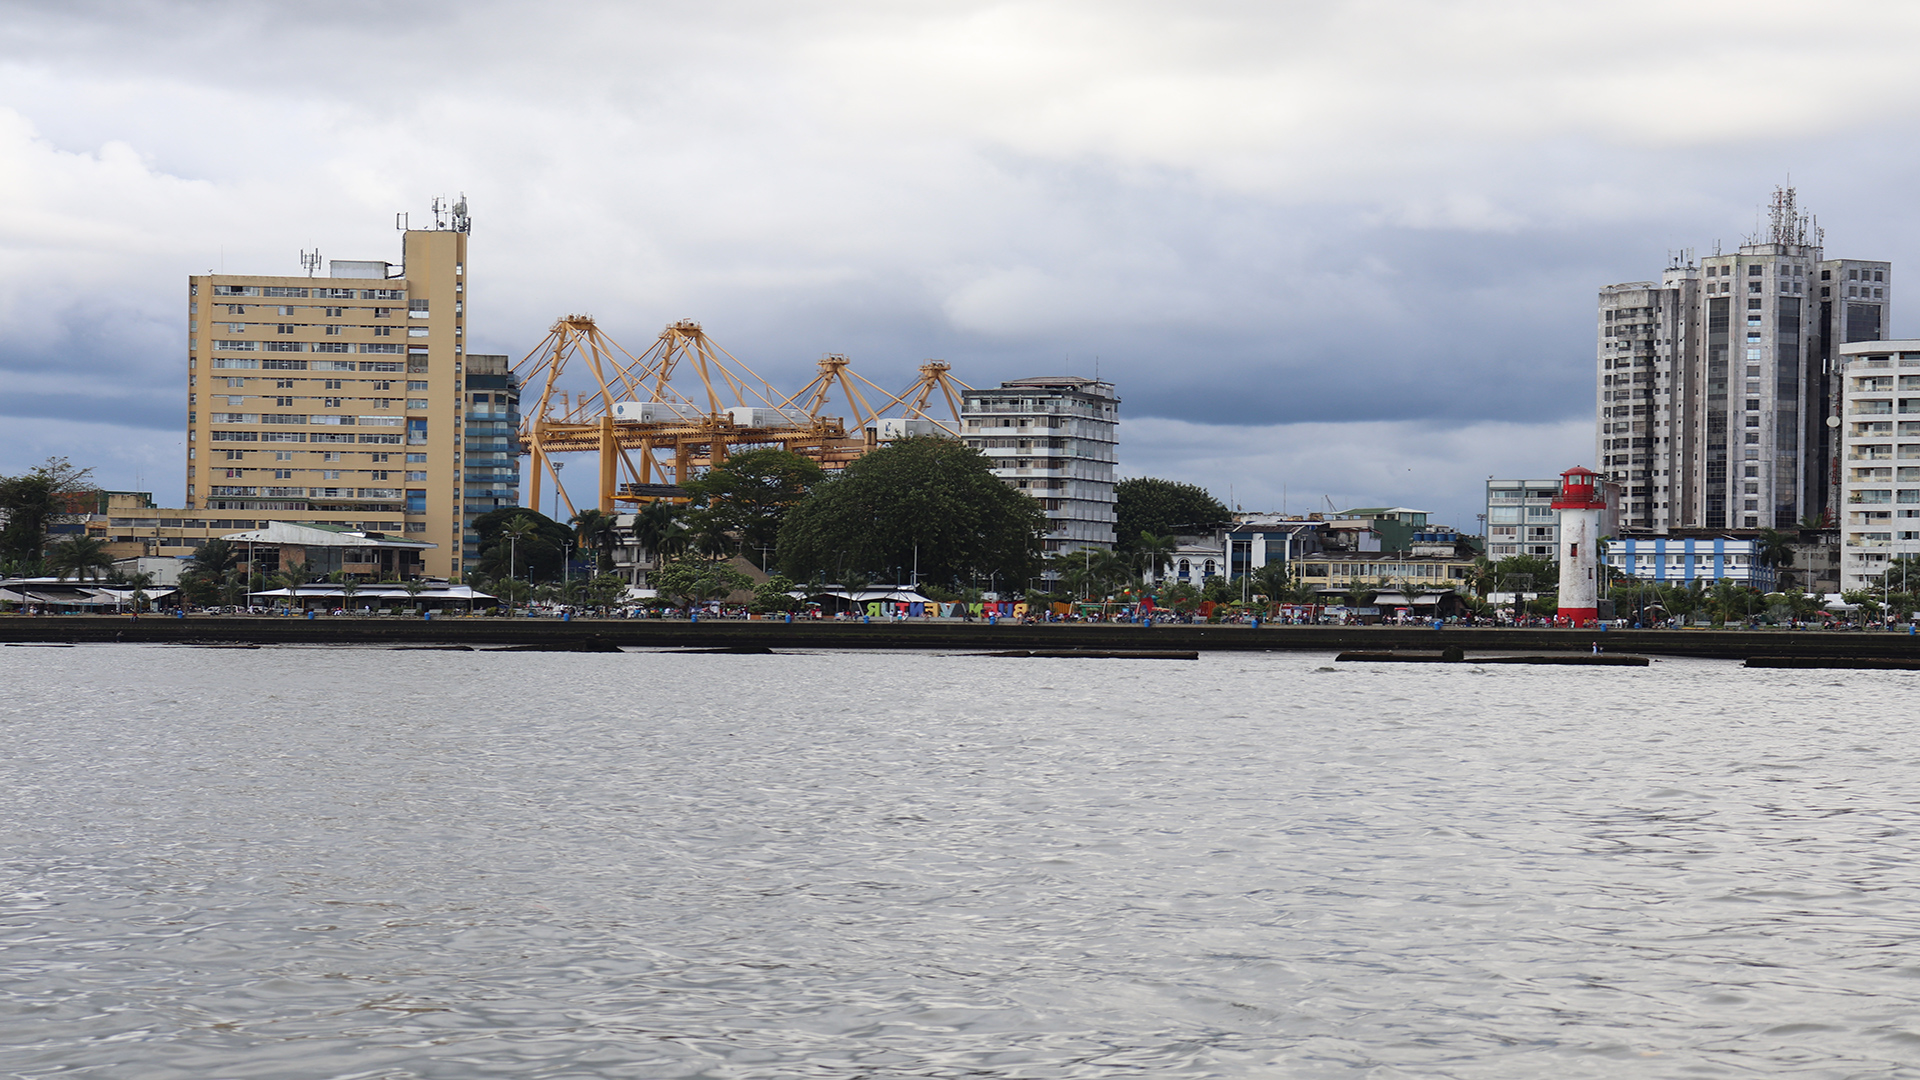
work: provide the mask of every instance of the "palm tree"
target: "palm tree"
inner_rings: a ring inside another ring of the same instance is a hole
[[[1255,592],[1265,595],[1269,603],[1282,602],[1287,596],[1292,579],[1288,564],[1284,562],[1267,563],[1252,574],[1252,587]]]
[[[1060,581],[1070,600],[1077,600],[1088,596],[1095,581],[1090,566],[1078,560],[1070,560],[1064,567],[1060,575]]]
[[[1133,577],[1132,562],[1126,555],[1109,550],[1101,550],[1093,553],[1089,562],[1089,571],[1096,590],[1103,596],[1116,592]]]
[[[296,591],[314,579],[315,575],[310,563],[286,565],[272,578],[284,588]]]
[[[841,572],[839,584],[842,590],[847,594],[849,606],[856,615],[860,614],[859,600],[857,594],[869,588],[873,579],[868,575],[857,570],[850,570]]]
[[[406,592],[417,613],[419,606],[418,598],[428,585],[423,579],[413,578],[402,583],[400,587]]]
[[[135,571],[124,575],[123,584],[130,586],[133,590],[130,598],[134,605],[135,612],[141,610],[149,599],[145,589],[154,584],[155,577],[153,573],[142,571]]]
[[[510,546],[507,579],[512,582],[517,568],[517,547],[520,542],[529,541],[536,533],[536,526],[530,517],[522,515],[512,518],[501,531],[509,541]],[[513,614],[514,597],[513,590],[509,590],[509,616]]]
[[[1176,537],[1169,535],[1156,535],[1143,530],[1135,553],[1142,575],[1156,579],[1172,564],[1177,547]]]
[[[685,548],[686,529],[679,510],[673,503],[657,501],[650,504],[636,516],[635,539],[648,553],[660,558],[675,555]]]
[[[113,569],[113,561],[103,541],[89,536],[75,536],[50,546],[46,553],[46,568],[53,571],[58,579],[64,581],[70,574],[77,580],[101,580]]]
[[[343,610],[351,610],[352,602],[360,587],[358,580],[352,576],[342,573],[338,583],[341,589],[343,601],[342,606]]]
[[[237,566],[224,571],[220,593],[223,601],[229,605],[240,606],[244,597],[248,583],[242,580],[242,574]]]
[[[1755,559],[1761,564],[1778,570],[1792,565],[1795,557],[1792,542],[1786,535],[1771,528],[1761,530],[1755,552]],[[1782,584],[1791,584],[1789,579]]]
[[[612,563],[611,548],[614,537],[615,517],[593,507],[577,512],[570,521],[574,527],[577,544],[583,549],[594,549],[597,554],[595,564],[596,572],[603,573],[611,569]]]
[[[191,572],[203,574],[210,580],[219,580],[242,560],[242,552],[238,547],[223,539],[214,538],[207,541],[195,549],[192,556]]]

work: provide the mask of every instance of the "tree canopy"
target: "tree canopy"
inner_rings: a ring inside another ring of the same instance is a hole
[[[565,551],[573,537],[572,531],[565,525],[527,507],[505,507],[480,516],[473,521],[472,530],[482,539],[478,570],[489,577],[526,577],[530,579],[551,580],[560,576]],[[525,519],[533,525],[531,535],[515,544],[510,544],[507,535],[509,524],[517,519]],[[510,554],[514,561],[513,569],[507,566]]]
[[[824,476],[819,465],[806,457],[778,448],[764,448],[733,455],[701,476],[682,485],[691,498],[688,526],[695,535],[726,534],[732,536],[740,549],[760,564],[777,544],[780,527],[788,512],[805,498]]]
[[[1204,489],[1195,485],[1162,479],[1145,477],[1121,481],[1115,486],[1116,549],[1131,554],[1139,549],[1142,532],[1160,537],[1171,534],[1204,532],[1233,520],[1228,508]]]
[[[749,576],[725,562],[694,557],[682,557],[667,560],[656,570],[649,574],[649,581],[661,597],[679,601],[684,605],[725,597],[735,592],[751,589],[754,583]]]
[[[44,561],[45,567],[63,581],[70,576],[78,580],[100,580],[113,568],[113,560],[107,553],[106,543],[96,538],[87,536],[73,536],[48,546]]]
[[[799,581],[820,575],[844,581],[850,573],[875,574],[887,579],[905,576],[917,563],[920,578],[940,584],[963,583],[975,576],[997,575],[1009,582],[1021,582],[1036,573],[1047,522],[1040,504],[994,476],[984,455],[956,441],[934,437],[902,439],[868,453],[847,466],[838,477],[825,480],[787,514],[777,539],[783,572]]]
[[[51,457],[43,464],[18,476],[0,477],[0,512],[6,519],[0,530],[0,562],[14,564],[38,560],[45,549],[50,525],[70,515],[92,509],[94,490],[90,469],[77,468],[61,457]]]

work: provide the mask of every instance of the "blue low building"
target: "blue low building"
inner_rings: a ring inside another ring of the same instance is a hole
[[[1708,586],[1720,580],[1755,586],[1764,592],[1776,591],[1774,569],[1760,561],[1758,540],[1724,536],[1703,537],[1633,537],[1608,541],[1606,562],[1622,575],[1646,581],[1687,585],[1698,581]]]

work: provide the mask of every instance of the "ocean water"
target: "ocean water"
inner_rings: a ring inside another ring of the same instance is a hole
[[[1642,669],[1339,665],[1323,654],[1205,655],[1198,662],[1022,659],[906,653],[731,656],[92,646],[0,651],[0,1077],[124,1078],[825,1077],[1920,1077],[1920,749],[1911,672],[1748,671],[1728,662],[1671,660]]]

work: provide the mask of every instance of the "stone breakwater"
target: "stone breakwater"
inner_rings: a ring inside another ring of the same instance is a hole
[[[1591,652],[1596,644],[1606,653],[1737,659],[1757,657],[1840,657],[1920,660],[1920,639],[1904,634],[1825,631],[1591,631],[1467,628],[1336,627],[1171,625],[1148,628],[1129,624],[997,625],[938,622],[857,624],[758,620],[680,620],[455,618],[429,621],[386,617],[275,617],[191,616],[187,618],[104,616],[0,617],[0,644],[114,643],[324,645],[372,647],[528,647],[561,650],[661,649],[882,650],[1000,650],[1135,649],[1225,651],[1432,651],[1456,645],[1468,655],[1519,652]]]

